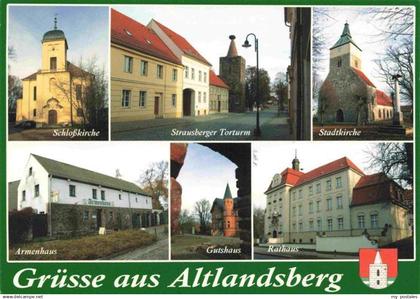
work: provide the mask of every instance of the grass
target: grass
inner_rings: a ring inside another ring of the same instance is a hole
[[[127,230],[110,233],[109,235],[102,235],[88,236],[75,239],[59,240],[17,244],[10,248],[9,253],[10,260],[92,260],[107,257],[116,254],[136,249],[140,247],[149,245],[155,242],[155,237],[145,231],[135,230]],[[45,251],[53,252],[53,254],[24,254],[16,254],[20,248],[20,252],[28,250],[41,250],[41,248]]]

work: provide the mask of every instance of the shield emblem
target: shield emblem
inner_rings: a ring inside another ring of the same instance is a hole
[[[395,248],[383,248],[379,249],[369,248],[363,248],[359,250],[359,275],[364,284],[374,289],[384,289],[394,282],[398,273],[398,250]]]

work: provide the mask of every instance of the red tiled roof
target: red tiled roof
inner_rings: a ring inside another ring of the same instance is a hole
[[[155,20],[153,20],[164,32],[184,53],[185,54],[191,56],[204,63],[210,66],[212,65],[183,37],[162,24]]]
[[[353,162],[346,157],[344,157],[324,165],[308,172],[301,176],[299,180],[296,182],[295,186],[298,186],[323,176],[343,169],[350,168],[363,175],[364,173],[361,169],[356,166]]]
[[[378,105],[389,106],[393,106],[392,101],[392,99],[386,94],[382,91],[378,90],[376,90],[376,100]]]
[[[287,168],[280,174],[282,178],[281,182],[279,186],[284,184],[295,185],[298,180],[299,180],[300,176],[304,175],[304,173],[291,168]],[[265,193],[275,188],[275,186],[272,186],[273,182],[271,182]]]
[[[181,64],[180,60],[175,56],[165,44],[152,30],[131,18],[111,8],[111,42],[117,44],[121,45],[146,54],[177,64]]]
[[[376,87],[362,71],[358,69],[352,67],[353,70],[359,77],[361,79],[368,85],[372,87],[373,87],[377,88]]]
[[[229,88],[229,86],[218,76],[216,74],[213,70],[210,70],[210,77],[209,81],[210,85],[212,85],[224,88]]]
[[[368,175],[361,177],[356,185],[353,190],[351,206],[370,204],[389,201],[393,199],[390,187],[391,180],[383,173],[376,173],[378,174]]]

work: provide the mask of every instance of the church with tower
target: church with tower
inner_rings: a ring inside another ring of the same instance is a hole
[[[227,237],[233,237],[237,236],[238,232],[238,209],[237,204],[238,198],[233,198],[230,189],[229,184],[227,184],[223,198],[215,198],[212,205],[211,210],[212,221],[211,228],[211,234],[215,236],[220,235]]]
[[[340,37],[337,41],[330,49],[329,72],[320,89],[318,101],[318,114],[321,123],[355,123],[359,125],[393,119],[393,103],[391,98],[384,92],[378,89],[375,85],[364,73],[362,69],[362,49],[355,42],[350,32],[349,24],[346,21],[344,28]]]
[[[54,126],[65,126],[83,123],[86,119],[86,111],[84,101],[86,91],[92,80],[92,75],[68,61],[67,56],[67,52],[69,48],[67,40],[63,31],[57,28],[57,18],[54,18],[54,28],[44,34],[41,43],[42,51],[41,64],[41,68],[32,74],[22,79],[22,98],[17,100],[16,105],[16,122],[28,120],[35,122],[37,127]]]

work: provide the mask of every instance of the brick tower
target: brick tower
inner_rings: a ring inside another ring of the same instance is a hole
[[[228,84],[229,88],[229,112],[245,112],[247,108],[245,96],[245,59],[238,54],[235,42],[235,36],[230,34],[230,44],[228,52],[226,57],[220,57],[219,72],[219,76]]]
[[[236,235],[236,229],[237,217],[234,208],[234,201],[232,197],[230,189],[229,184],[227,184],[224,196],[224,236],[228,237],[232,237]]]

